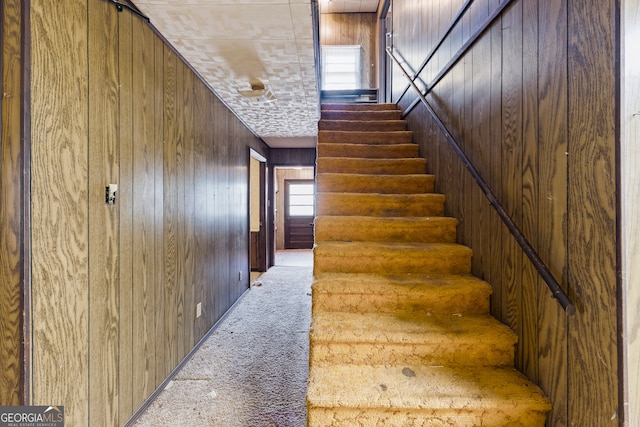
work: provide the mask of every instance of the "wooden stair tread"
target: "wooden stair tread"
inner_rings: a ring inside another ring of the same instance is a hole
[[[368,365],[383,364],[408,364],[448,366],[513,366],[517,337],[515,333],[486,313],[481,315],[465,316],[460,313],[444,314],[434,314],[411,310],[406,312],[386,313],[366,312],[362,313],[342,312],[314,312],[310,335],[310,363],[315,364],[339,364],[343,363]],[[369,303],[364,296],[363,304]]]
[[[329,120],[321,119],[318,123],[318,130],[343,130],[360,131],[358,130],[367,131],[395,131],[406,130],[407,124],[407,120]]]
[[[369,103],[365,104],[343,103],[321,103],[321,110],[330,110],[353,111],[359,111],[366,110],[364,111],[379,110],[399,110],[398,106],[393,103]]]
[[[319,173],[326,173],[330,172],[337,173],[381,174],[396,174],[400,175],[426,173],[426,160],[422,158],[393,158],[389,159],[371,158],[356,158],[334,157],[319,157],[316,162],[316,168]]]
[[[340,120],[401,120],[402,111],[397,109],[391,110],[380,109],[378,110],[353,110],[349,111],[345,110],[337,110],[321,109],[321,120],[333,120],[331,119]]]
[[[324,242],[315,244],[314,251],[314,273],[331,272],[345,272],[349,271],[358,272],[384,273],[447,274],[466,274],[470,272],[472,251],[468,247],[453,243],[389,243],[367,242]]]
[[[450,315],[435,315],[427,313],[408,313],[405,317],[401,314],[379,313],[321,312],[314,314],[310,332],[311,339],[317,341],[391,343],[397,342],[402,344],[427,342],[433,344],[467,342],[471,341],[480,344],[491,341],[512,347],[517,341],[517,337],[513,331],[506,326],[487,314],[483,316],[466,316],[459,313],[454,313]]]
[[[404,242],[324,242],[317,244],[315,248],[324,255],[328,252],[338,255],[343,255],[349,253],[360,253],[365,254],[379,252],[390,252],[405,253],[407,257],[420,257],[424,256],[426,252],[446,252],[452,254],[459,253],[470,256],[473,252],[469,247],[456,243],[426,243]]]
[[[423,173],[419,174],[404,174],[400,175],[388,174],[368,174],[346,173],[320,172],[316,174],[317,192],[342,192],[365,193],[396,194],[433,193],[436,178],[432,175]]]
[[[319,129],[318,138],[318,143],[336,143],[341,144],[345,143],[358,144],[404,144],[412,142],[413,133],[411,131],[403,130],[369,131],[371,130],[350,131],[338,130],[327,130]]]
[[[444,212],[444,195],[432,193],[416,194],[390,194],[368,193],[334,193],[318,192],[316,196],[318,216],[327,215],[352,215],[381,217],[426,216],[442,216]]]
[[[550,402],[539,389],[518,371],[512,368],[463,367],[393,366],[341,365],[322,365],[310,367],[308,394],[308,402],[311,407],[400,408],[432,409],[499,410],[521,406],[540,411],[550,410]]]
[[[417,157],[419,153],[419,147],[414,144],[403,143],[393,144],[358,144],[348,143],[344,144],[320,143],[317,146],[318,157],[341,157],[352,158],[356,157],[363,158],[404,158]]]
[[[491,286],[486,282],[472,275],[421,275],[417,274],[387,275],[356,273],[328,273],[316,275],[313,286],[313,292],[353,293],[358,294],[382,294],[395,295],[400,294],[411,296],[423,291],[440,299],[450,292],[456,294],[463,290],[481,289],[483,294],[490,295],[492,291]]]
[[[492,292],[491,286],[483,280],[470,275],[442,275],[432,276],[413,274],[391,275],[376,275],[364,273],[344,273],[327,272],[316,275],[312,286],[314,302],[313,312],[330,311],[409,313],[458,314],[468,315],[489,313],[489,298]]]
[[[438,216],[434,217],[381,217],[359,216],[318,216],[315,220],[315,239],[317,243],[325,241],[363,241],[394,242],[411,241],[423,243],[429,243],[444,242],[451,243],[455,242],[457,221],[455,218]]]

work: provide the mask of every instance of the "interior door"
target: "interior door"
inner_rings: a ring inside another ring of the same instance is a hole
[[[284,220],[285,244],[285,249],[312,249],[314,241],[314,228],[313,223],[315,215],[315,184],[313,180],[285,180],[285,216]]]

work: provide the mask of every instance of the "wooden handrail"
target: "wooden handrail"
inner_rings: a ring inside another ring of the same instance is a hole
[[[390,48],[386,48],[386,52],[394,61],[408,80],[436,124],[445,137],[447,141],[461,160],[464,166],[470,173],[487,198],[524,252],[532,263],[552,293],[552,297],[556,299],[563,308],[568,317],[574,315],[576,310],[574,305],[540,257],[514,222],[480,174],[428,102],[425,96],[400,61],[396,57]]]

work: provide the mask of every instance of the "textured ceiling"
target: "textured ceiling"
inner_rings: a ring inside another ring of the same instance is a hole
[[[317,122],[319,118],[319,104],[315,69],[312,14],[310,0],[134,0],[135,4],[159,31],[209,84],[230,108],[259,136],[271,147],[314,147],[317,135]],[[376,11],[378,0],[320,0],[320,11],[327,13]],[[238,91],[247,91],[256,82],[262,82],[276,99],[269,102],[259,101],[241,95]]]

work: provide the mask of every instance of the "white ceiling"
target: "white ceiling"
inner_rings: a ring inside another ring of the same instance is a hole
[[[159,31],[208,83],[229,107],[259,136],[273,148],[292,148],[315,147],[319,114],[319,103],[315,69],[312,14],[310,0],[134,0],[135,4]],[[376,11],[379,0],[320,0],[321,13],[366,12]],[[261,81],[276,99],[270,102],[256,102],[239,94],[237,90],[250,90],[254,81]]]

